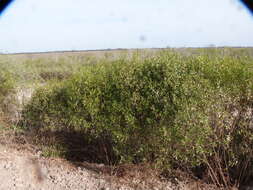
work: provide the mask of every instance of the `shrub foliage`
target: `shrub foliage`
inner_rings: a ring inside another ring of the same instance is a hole
[[[184,57],[174,53],[163,52],[158,56],[141,59],[134,55],[132,59],[121,59],[114,61],[104,61],[100,64],[85,67],[77,74],[66,80],[56,84],[52,84],[37,90],[30,102],[23,111],[23,117],[26,125],[39,132],[48,129],[57,131],[66,130],[87,133],[86,140],[100,139],[100,145],[107,149],[102,153],[113,152],[113,156],[106,159],[111,163],[133,163],[148,162],[159,168],[178,167],[191,170],[201,167],[203,171],[208,174],[208,178],[217,184],[228,186],[236,180],[243,181],[251,175],[243,176],[244,170],[252,172],[253,152],[253,69],[252,58],[247,58],[224,56],[215,57],[205,56],[192,56]]]

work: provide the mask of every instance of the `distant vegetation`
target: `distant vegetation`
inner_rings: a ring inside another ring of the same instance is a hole
[[[0,63],[0,120],[5,119],[5,116],[3,115],[7,114],[6,112],[8,108],[9,98],[8,98],[13,92],[14,94],[14,86],[15,82],[13,78],[14,78],[11,73],[7,70],[6,69],[3,64]]]
[[[98,59],[87,57],[64,57],[56,59],[24,59],[21,64],[11,63],[14,68],[7,67],[15,78],[17,85],[34,85],[36,89],[32,97],[22,110],[22,117],[18,124],[26,131],[32,131],[34,137],[33,141],[45,147],[44,155],[58,155],[69,159],[73,158],[110,164],[131,163],[137,164],[146,163],[161,170],[163,174],[168,173],[172,169],[178,168],[221,186],[230,186],[237,183],[246,183],[253,175],[253,53],[252,49],[207,48],[207,49],[175,49],[150,52],[141,51],[117,56],[110,54]],[[1,89],[11,89],[13,83],[8,81],[6,85],[0,84],[0,98],[7,95],[7,91]],[[8,75],[0,73],[2,78]]]

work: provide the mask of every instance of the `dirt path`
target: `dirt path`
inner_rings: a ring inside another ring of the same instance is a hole
[[[40,158],[34,155],[22,153],[2,146],[0,149],[0,180],[1,178],[0,189],[3,190],[12,190],[16,189],[25,190],[41,190],[45,189],[60,190],[85,190],[83,189],[90,190],[115,189],[127,189],[123,187],[119,188],[105,180],[103,177],[95,173],[84,168],[76,167],[72,166],[66,162],[61,160],[56,160]]]
[[[31,153],[15,150],[2,145],[0,145],[0,190],[44,190],[90,190],[107,190],[118,189],[125,190],[134,189],[122,184],[121,185],[117,185],[109,180],[103,175],[99,175],[99,174],[91,170],[89,170],[83,167],[77,167],[72,165],[66,161],[62,160],[39,158],[38,156]],[[159,187],[159,184],[156,189],[165,189],[169,190],[174,189],[170,183],[166,183]],[[142,189],[140,186],[136,189]]]

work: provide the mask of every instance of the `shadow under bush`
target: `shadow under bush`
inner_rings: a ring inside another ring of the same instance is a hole
[[[111,162],[112,160],[117,161],[116,157],[111,150],[112,150],[112,146],[111,139],[105,135],[103,137],[99,137],[92,139],[90,137],[91,135],[87,133],[70,130],[55,130],[57,131],[49,130],[45,130],[39,132],[26,130],[24,134],[29,142],[38,146],[42,151],[42,155],[48,157],[48,156],[53,157],[61,157],[66,159],[70,161],[79,162],[85,161],[93,163],[93,162],[98,163],[104,163],[109,165],[116,164]]]

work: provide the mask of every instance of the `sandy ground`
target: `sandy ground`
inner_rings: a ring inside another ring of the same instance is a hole
[[[140,189],[146,189],[144,184],[139,183],[139,187],[132,188],[124,184],[118,184],[114,182],[105,176],[88,169],[84,167],[78,167],[72,165],[66,161],[58,159],[49,159],[43,158],[38,155],[27,152],[15,150],[4,145],[0,145],[0,190],[41,190],[45,189],[50,190],[105,190],[119,189],[121,190]],[[166,182],[161,185],[161,183],[152,189],[165,189],[169,190],[174,189],[178,189],[170,183]]]
[[[0,145],[0,190],[135,190],[133,189],[143,190],[198,190],[202,189],[211,190],[217,189],[209,185],[196,183],[194,182],[188,183],[184,182],[172,183],[168,181],[163,182],[153,178],[151,173],[147,173],[142,179],[118,180],[114,177],[100,173],[94,169],[94,165],[87,163],[79,166],[62,159],[50,159],[41,157],[39,153],[34,153],[9,147],[5,145]],[[97,169],[99,166],[95,165]]]
[[[152,173],[140,174],[141,177],[127,179],[120,179],[114,176],[106,175],[100,172],[99,167],[106,167],[102,165],[86,163],[79,166],[62,159],[54,159],[44,158],[40,156],[39,152],[37,153],[30,151],[23,150],[15,148],[11,148],[7,145],[0,144],[0,190],[136,190],[203,190],[215,190],[216,188],[209,185],[193,182],[189,183],[183,182],[178,182],[160,181],[153,177]]]

